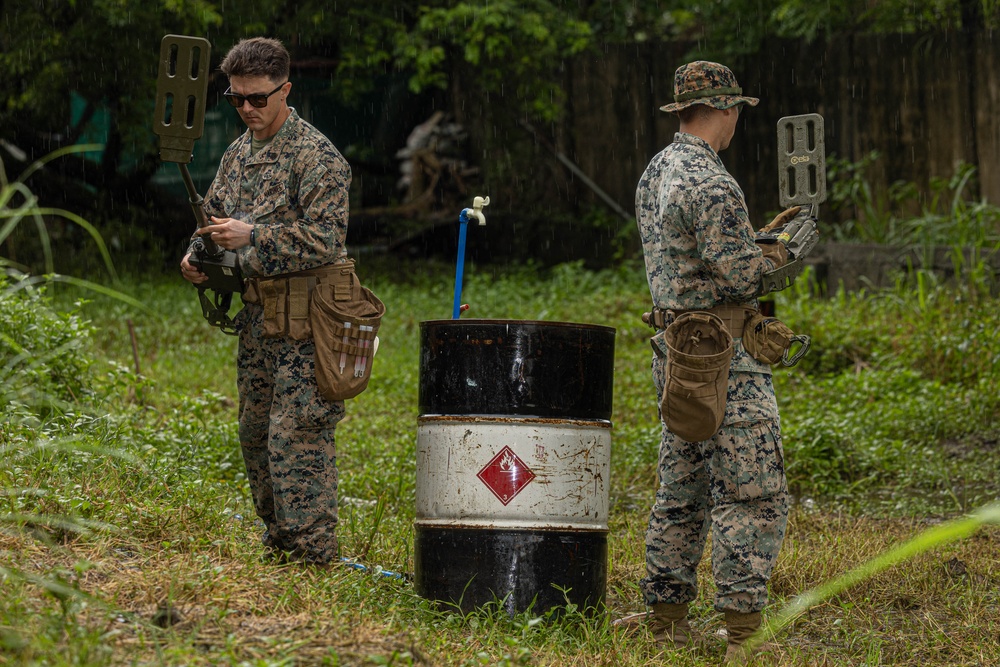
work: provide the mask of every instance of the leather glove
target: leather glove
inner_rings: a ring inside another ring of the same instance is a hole
[[[770,260],[773,264],[773,269],[778,269],[785,265],[788,261],[788,252],[784,243],[771,240],[765,241],[759,239],[757,243],[765,258]]]
[[[776,216],[770,223],[760,230],[763,233],[768,233],[773,231],[778,228],[783,226],[795,217],[801,210],[801,206],[795,206],[787,209]]]

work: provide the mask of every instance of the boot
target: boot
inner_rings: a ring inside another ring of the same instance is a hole
[[[688,645],[691,641],[692,635],[691,627],[687,617],[688,613],[688,603],[657,603],[652,606],[652,628],[654,638],[658,643],[680,647]]]
[[[692,631],[687,617],[688,603],[673,604],[669,603],[657,603],[652,606],[652,610],[648,612],[632,614],[616,620],[611,623],[615,627],[623,628],[627,634],[631,635],[639,633],[643,627],[647,627],[657,643],[669,646],[686,646],[692,639]]]
[[[747,650],[744,644],[749,638],[761,625],[761,612],[745,613],[740,613],[726,610],[724,613],[728,639],[727,648],[724,664],[727,667],[740,667],[748,664],[754,652]]]

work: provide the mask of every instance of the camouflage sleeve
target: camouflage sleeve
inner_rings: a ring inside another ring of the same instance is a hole
[[[228,165],[232,162],[233,148],[231,145],[224,154],[216,174],[205,195],[202,207],[208,220],[210,216],[221,217],[227,217],[224,202],[226,189],[226,179],[231,169]]]
[[[753,299],[757,294],[761,277],[771,266],[754,242],[754,236],[742,193],[731,179],[716,176],[704,183],[699,190],[701,198],[700,214],[693,222],[699,252],[720,294],[725,301],[741,302]]]

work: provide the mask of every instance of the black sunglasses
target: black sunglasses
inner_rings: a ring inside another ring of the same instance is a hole
[[[273,90],[266,94],[258,93],[247,95],[240,95],[231,92],[231,86],[224,94],[224,96],[234,108],[241,108],[245,101],[249,101],[252,107],[259,108],[264,108],[268,103],[268,98],[282,88],[287,82],[281,84]]]

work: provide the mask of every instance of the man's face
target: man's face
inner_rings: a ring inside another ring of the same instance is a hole
[[[284,111],[287,107],[284,100],[290,88],[290,83],[285,82],[280,89],[267,97],[267,104],[263,107],[259,108],[252,106],[248,100],[244,100],[242,105],[237,108],[239,115],[257,139],[265,139],[276,134],[285,119]],[[263,76],[250,77],[238,76],[231,76],[230,81],[230,92],[239,95],[245,96],[258,94],[267,95],[273,92],[279,82],[274,82]]]

